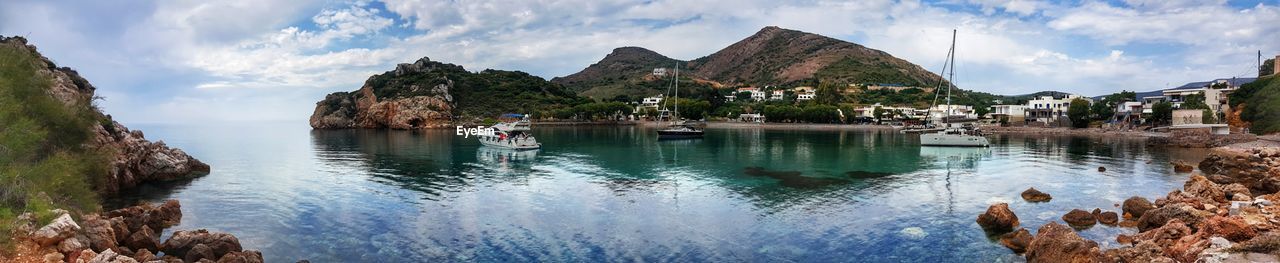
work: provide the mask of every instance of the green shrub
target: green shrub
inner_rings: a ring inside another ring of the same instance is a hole
[[[52,216],[48,211],[55,208],[67,209],[77,214],[97,209],[98,197],[91,186],[101,182],[107,173],[105,154],[83,147],[83,143],[90,138],[92,125],[111,126],[110,120],[99,114],[87,100],[68,106],[48,95],[46,91],[52,82],[42,74],[37,74],[39,58],[20,45],[0,44],[0,124],[0,159],[0,231],[10,231],[16,215],[34,211],[42,222],[47,222]],[[85,81],[73,80],[78,84]],[[2,242],[10,241],[6,237]]]

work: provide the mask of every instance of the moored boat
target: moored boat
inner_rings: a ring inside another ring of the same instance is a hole
[[[516,121],[504,122],[500,122],[492,127],[493,133],[489,134],[482,134],[478,136],[479,141],[486,146],[519,150],[527,150],[540,149],[541,145],[536,139],[528,133],[531,129],[527,116],[519,115],[520,119]]]

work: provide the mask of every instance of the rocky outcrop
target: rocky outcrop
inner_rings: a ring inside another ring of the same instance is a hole
[[[1033,187],[1028,189],[1021,193],[1021,197],[1025,200],[1029,202],[1045,202],[1049,201],[1053,198],[1047,193],[1041,192]]]
[[[94,112],[99,122],[86,128],[91,130],[92,136],[86,144],[91,148],[109,153],[110,166],[104,180],[93,187],[105,195],[112,195],[123,189],[130,188],[149,181],[171,180],[209,172],[209,166],[190,156],[181,150],[169,147],[162,142],[153,142],[145,139],[141,131],[131,131],[101,112]],[[58,67],[49,59],[39,54],[36,47],[27,44],[23,37],[0,37],[0,45],[9,45],[27,50],[39,58],[37,74],[45,75],[51,81],[47,90],[50,95],[70,109],[90,105],[95,96],[96,88],[74,70],[64,67]]]
[[[1074,209],[1062,216],[1062,220],[1066,222],[1069,225],[1075,228],[1085,228],[1090,227],[1096,224],[1097,220],[1094,214],[1083,210],[1078,209]]]
[[[1239,183],[1249,189],[1256,194],[1268,194],[1280,191],[1280,147],[1222,147],[1214,149],[1207,158],[1199,163],[1200,170],[1206,174],[1211,174],[1210,178],[1219,183]]]
[[[1208,129],[1201,129],[1199,130],[1180,130],[1171,132],[1168,136],[1161,136],[1148,138],[1147,143],[1148,145],[1164,147],[1203,148],[1210,148],[1226,146],[1234,144],[1248,142],[1256,140],[1257,136],[1250,134],[1230,134],[1222,135],[1209,133]]]
[[[310,126],[319,129],[360,128],[419,129],[426,128],[440,128],[450,126],[453,118],[454,98],[450,93],[455,81],[445,76],[439,76],[426,82],[399,82],[393,80],[410,78],[417,76],[427,76],[436,71],[456,70],[459,66],[434,62],[425,57],[411,64],[399,64],[395,70],[370,77],[360,89],[354,92],[338,92],[327,95],[324,100],[317,102],[315,111],[310,119]],[[397,92],[376,92],[376,90],[394,90]]]
[[[1022,228],[1017,231],[1005,234],[1001,236],[999,242],[1006,247],[1010,249],[1015,253],[1024,253],[1034,238],[1026,228]]]
[[[180,204],[175,200],[170,200],[160,205],[145,204],[106,212],[102,215],[92,214],[82,217],[83,227],[76,223],[70,214],[63,211],[53,211],[63,213],[50,224],[26,232],[18,231],[16,240],[33,247],[46,259],[70,262],[147,262],[157,260],[165,262],[197,262],[203,260],[221,262],[263,262],[261,252],[244,250],[236,237],[226,233],[213,233],[203,229],[192,231],[177,231],[162,244],[159,238],[164,229],[181,222]],[[23,224],[29,224],[34,221],[34,216],[23,216]],[[153,251],[164,252],[164,257],[158,257]]]
[[[1098,262],[1103,258],[1097,243],[1083,238],[1076,234],[1072,228],[1057,223],[1051,222],[1040,228],[1028,247],[1024,257],[1029,262]]]
[[[1017,217],[1008,207],[1008,203],[998,203],[990,206],[985,213],[979,215],[976,221],[984,230],[996,233],[1003,233],[1011,231],[1020,224]]]
[[[128,189],[149,181],[167,181],[187,178],[207,174],[210,170],[209,166],[189,155],[180,149],[169,147],[162,141],[152,142],[144,138],[144,134],[137,130],[130,130],[118,122],[110,121],[110,125],[96,125],[92,126],[94,136],[90,141],[91,146],[101,149],[105,149],[111,153],[109,157],[110,165],[105,184],[98,187],[100,191],[110,195],[124,189]]]
[[[1122,205],[1122,209],[1124,213],[1129,215],[1134,218],[1140,217],[1147,211],[1155,208],[1151,202],[1145,198],[1137,196],[1133,196],[1125,200]]]

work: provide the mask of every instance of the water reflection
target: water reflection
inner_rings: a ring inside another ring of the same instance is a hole
[[[393,209],[366,216],[398,218],[410,223],[389,222],[350,235],[401,228],[405,233],[381,237],[379,242],[404,245],[407,249],[380,251],[376,255],[407,255],[439,260],[495,261],[534,260],[605,261],[609,260],[674,261],[701,259],[712,261],[843,261],[852,258],[870,261],[951,261],[960,258],[988,261],[1009,255],[1006,249],[991,243],[971,219],[992,201],[1010,202],[1029,227],[1051,221],[1069,208],[1100,207],[1133,194],[1161,193],[1181,179],[1163,174],[1171,154],[1150,150],[1134,140],[1043,136],[994,136],[992,148],[919,147],[915,137],[888,132],[736,129],[709,129],[703,140],[658,141],[652,130],[641,127],[539,127],[532,132],[545,146],[541,150],[520,152],[486,147],[446,131],[311,131],[311,142],[318,171],[374,182],[363,190],[377,193],[356,202],[386,202]],[[1055,203],[1034,205],[1015,202],[1016,193],[1031,185],[1055,194]],[[1119,230],[1096,228],[1081,233],[1087,236],[1105,236]],[[1109,166],[1107,174],[1093,171],[1098,166]]]

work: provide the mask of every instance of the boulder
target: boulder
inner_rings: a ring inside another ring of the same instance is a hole
[[[1163,263],[1175,263],[1176,261],[1163,255],[1163,249],[1149,240],[1135,244],[1134,246],[1108,250],[1104,252],[1105,260],[1101,262],[1140,262]]]
[[[1222,190],[1220,186],[1208,180],[1205,176],[1195,175],[1184,183],[1184,193],[1199,198],[1204,201],[1224,202],[1228,201],[1225,194]]]
[[[1230,250],[1234,252],[1246,252],[1265,253],[1272,254],[1280,252],[1280,233],[1274,232],[1265,232],[1264,234],[1258,235],[1251,239],[1234,245]]]
[[[111,221],[97,215],[84,216],[83,233],[86,239],[82,240],[91,248],[95,251],[104,251],[108,249],[113,249],[117,247],[117,239]]]
[[[1214,216],[1205,220],[1200,228],[1200,231],[1211,237],[1221,237],[1233,242],[1239,242],[1249,240],[1256,236],[1257,232],[1244,221],[1241,217],[1237,216],[1224,217],[1222,216]]]
[[[132,258],[140,262],[147,262],[160,259],[153,253],[147,249],[139,249]]]
[[[1082,210],[1078,209],[1074,209],[1063,216],[1062,215],[1062,220],[1066,222],[1069,225],[1076,228],[1086,228],[1092,226],[1096,223],[1096,217],[1092,213]]]
[[[1097,170],[1099,171],[1097,172],[1106,172],[1107,169],[1105,167],[1101,166],[1099,166]]]
[[[98,254],[91,249],[86,249],[74,254],[69,258],[69,262],[78,263],[82,263],[89,262],[97,256]]]
[[[1080,237],[1069,227],[1054,222],[1050,222],[1039,229],[1035,237],[1026,250],[1025,257],[1028,262],[1100,262],[1103,258],[1097,243]]]
[[[1127,199],[1123,202],[1122,207],[1123,212],[1128,214],[1135,218],[1143,216],[1146,211],[1150,210],[1156,207],[1148,200],[1142,197],[1134,196]]]
[[[1010,249],[1015,253],[1019,253],[1020,254],[1026,251],[1027,246],[1033,241],[1033,237],[1026,228],[1022,228],[1014,232],[1008,233],[1001,236],[999,242],[1006,247]]]
[[[241,252],[235,252],[229,253],[221,257],[216,263],[262,263],[263,261],[261,253],[257,251],[253,250],[246,250]]]
[[[1026,190],[1021,193],[1021,197],[1025,200],[1029,202],[1046,202],[1052,199],[1051,195],[1041,192],[1033,187]]]
[[[1226,196],[1227,199],[1233,201],[1253,201],[1250,190],[1245,186],[1241,184],[1235,183],[1230,184],[1220,185],[1222,190]]]
[[[1141,232],[1133,236],[1133,240],[1139,242],[1152,242],[1164,246],[1169,244],[1181,238],[1192,234],[1193,231],[1179,219],[1173,219],[1161,226],[1150,230]]]
[[[1189,163],[1182,161],[1175,161],[1171,162],[1174,167],[1174,171],[1180,173],[1189,173],[1193,171],[1194,170],[1194,166],[1193,166]]]
[[[1003,233],[1011,231],[1019,224],[1018,218],[1008,207],[1008,203],[997,203],[989,207],[986,212],[978,216],[976,222],[985,230],[997,233]]]
[[[64,254],[70,255],[78,252],[88,247],[87,245],[80,241],[81,239],[77,237],[71,237],[61,241],[57,246],[57,251]]]
[[[30,237],[41,246],[51,246],[73,236],[80,230],[80,226],[72,219],[70,215],[65,213],[60,216],[56,217],[52,222],[36,230]]]
[[[167,255],[171,255],[185,259],[191,259],[187,255],[190,251],[198,245],[203,245],[208,248],[211,255],[202,258],[216,259],[227,253],[234,252],[238,252],[243,250],[240,243],[236,237],[230,234],[224,233],[211,233],[204,229],[200,229],[193,231],[180,231],[174,232],[172,236],[162,244],[163,249],[161,251]]]
[[[50,252],[43,255],[43,262],[48,263],[58,263],[63,262],[65,257],[62,253],[56,252]]]
[[[1098,222],[1107,225],[1112,226],[1116,225],[1119,221],[1119,216],[1116,212],[1108,211],[1100,213],[1096,218]]]
[[[1117,243],[1123,245],[1129,245],[1134,243],[1134,238],[1131,236],[1123,234],[1119,234],[1116,238]]]
[[[196,244],[187,251],[184,256],[184,262],[194,262],[202,260],[209,260],[215,258],[217,258],[212,248],[204,244]]]
[[[1138,220],[1138,227],[1140,231],[1145,231],[1163,226],[1171,220],[1178,219],[1190,226],[1196,226],[1201,222],[1204,216],[1193,212],[1194,209],[1187,205],[1169,205],[1145,212]]]
[[[158,234],[151,230],[151,228],[147,226],[142,226],[140,230],[132,233],[124,243],[127,246],[136,250],[153,250],[158,251],[160,246]]]
[[[129,231],[131,232],[140,230],[144,226],[151,228],[153,230],[161,230],[180,223],[181,219],[181,209],[178,200],[168,200],[159,206],[146,203],[136,206],[128,207],[107,212],[107,217],[119,217],[123,219]]]

